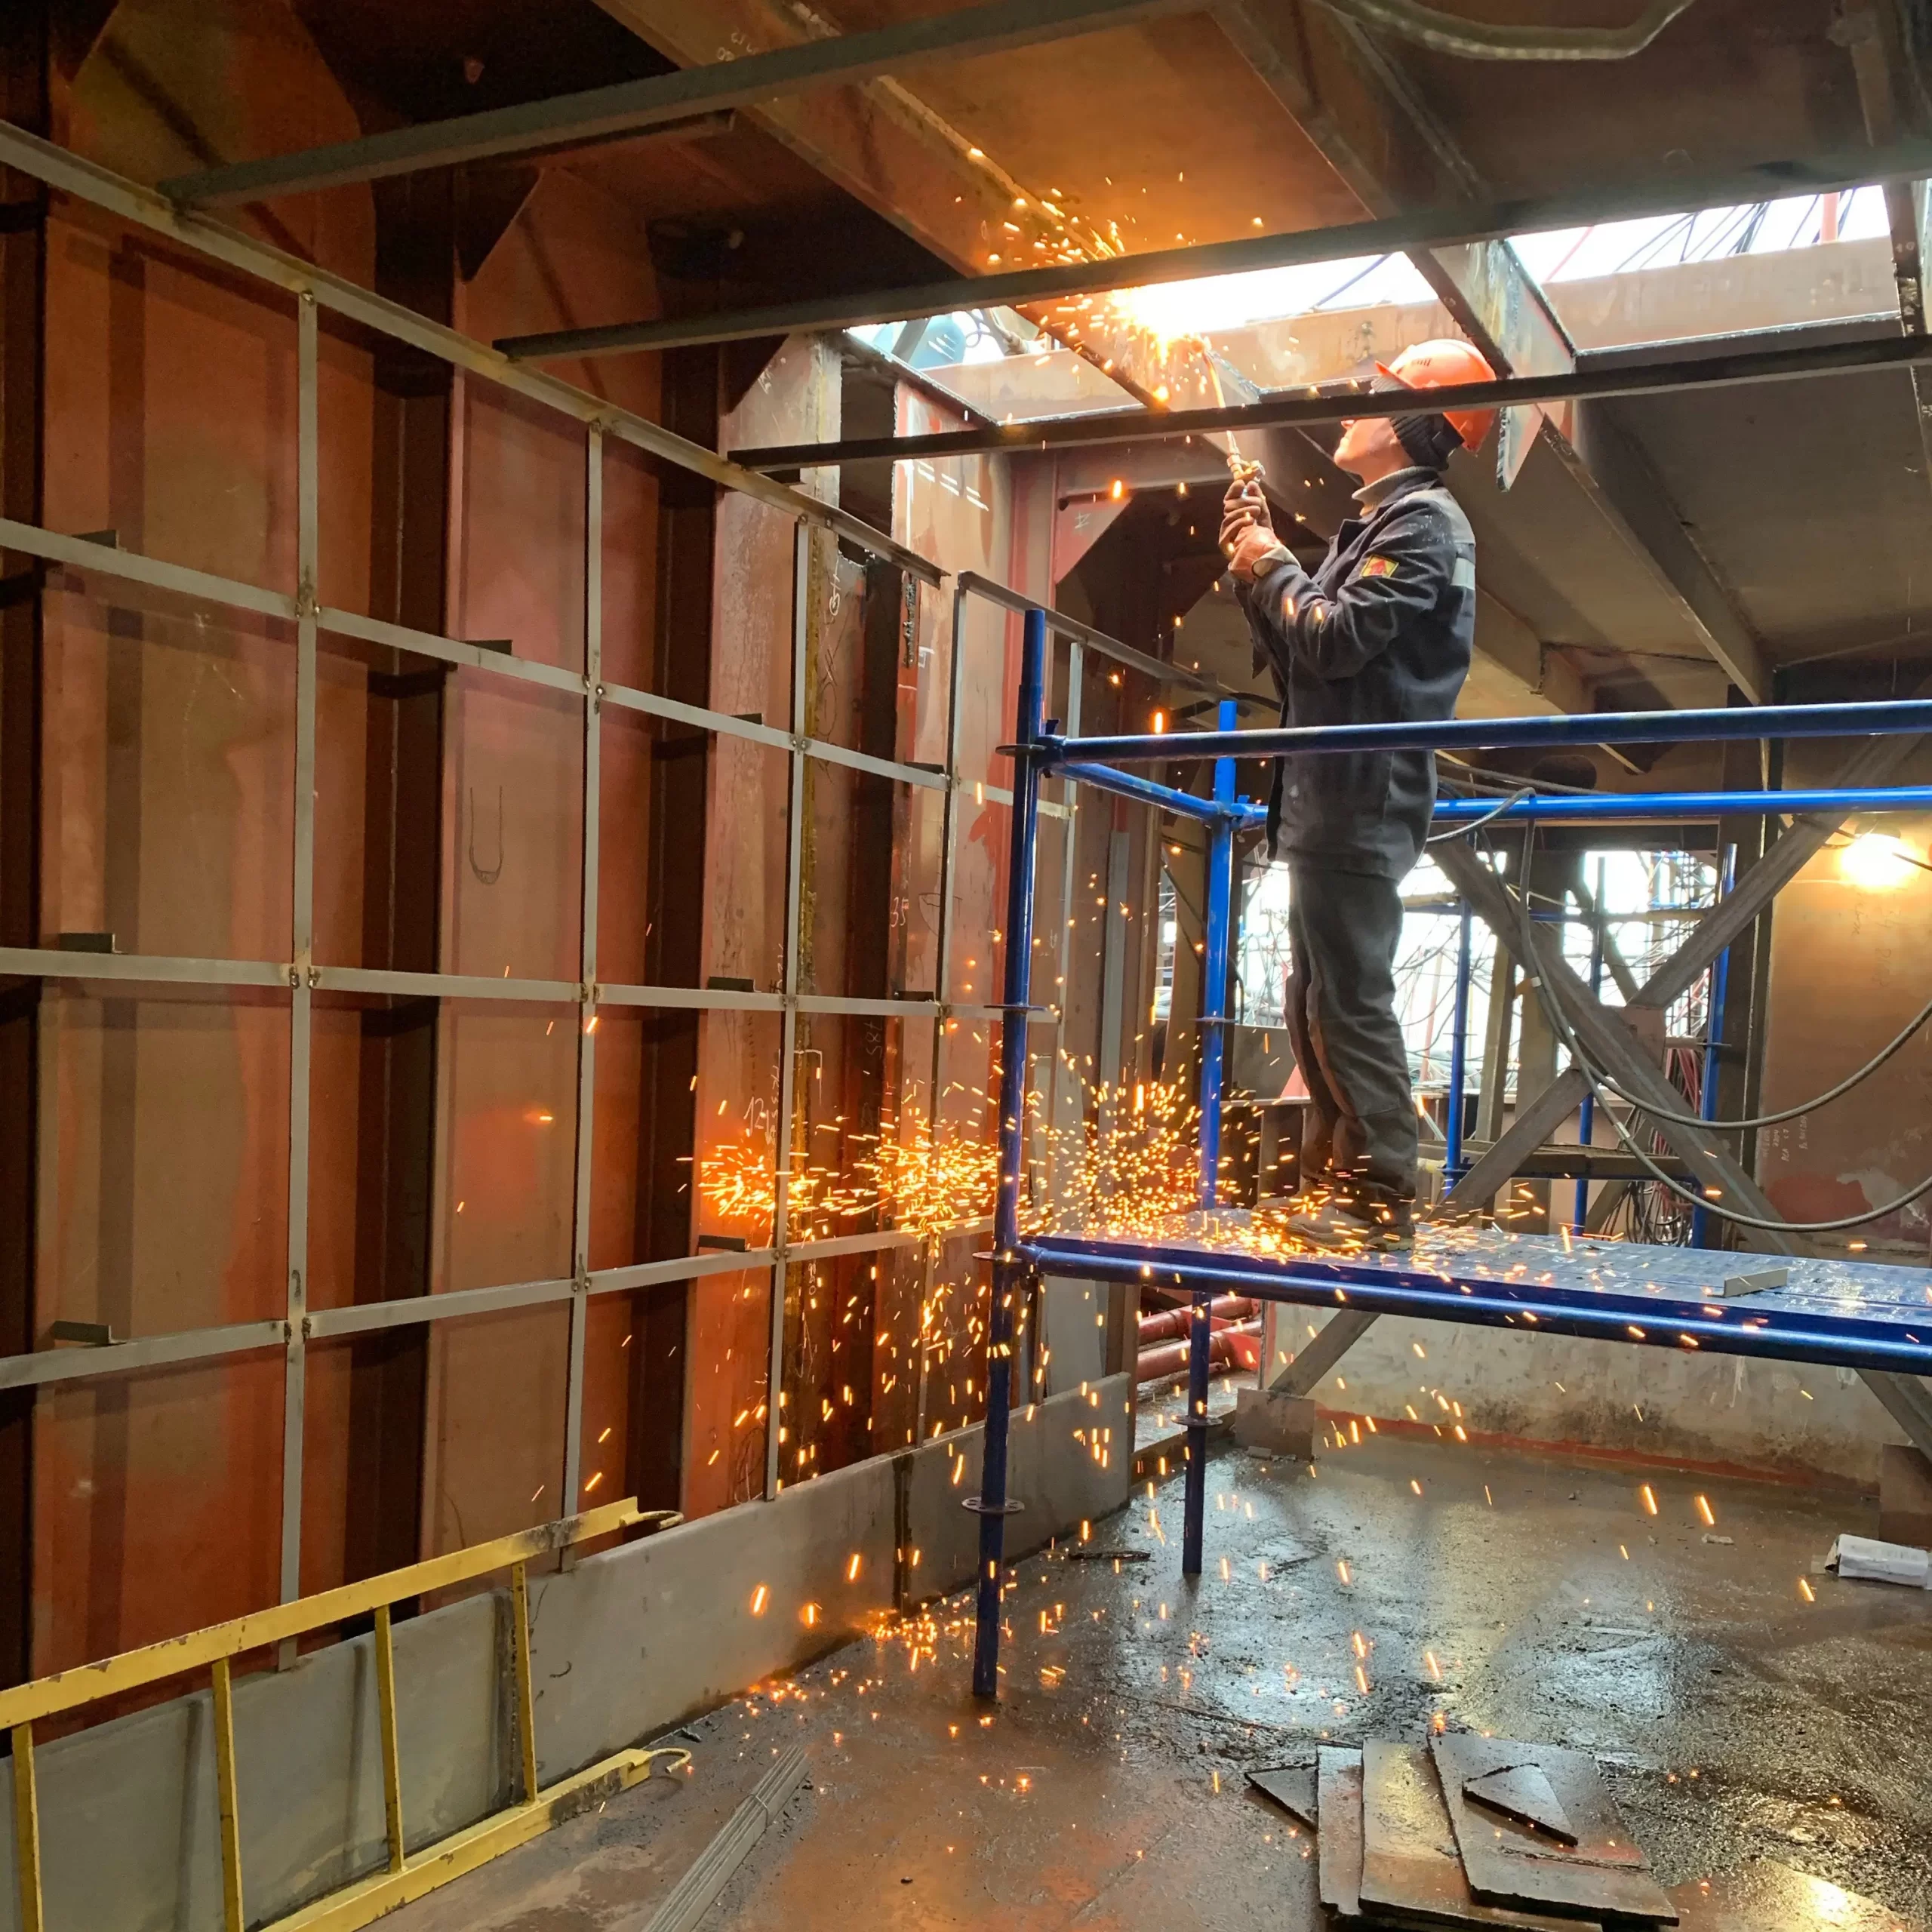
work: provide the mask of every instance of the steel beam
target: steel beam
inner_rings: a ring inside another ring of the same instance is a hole
[[[1182,411],[1127,409],[1091,415],[1039,418],[976,429],[734,450],[731,460],[753,471],[780,472],[872,461],[1031,451],[1335,423],[1349,419],[1400,415],[1411,405],[1400,392],[1375,392],[1343,384],[1311,395],[1305,390],[1273,392],[1259,403]],[[1932,342],[1924,337],[1882,337],[1743,349],[1734,352],[1633,361],[1611,355],[1580,357],[1574,372],[1447,387],[1432,393],[1444,409],[1506,408],[1516,405],[1688,391],[1932,364]]]
[[[1307,1397],[1379,1318],[1374,1314],[1345,1309],[1331,1315],[1316,1336],[1308,1343],[1268,1385],[1271,1391],[1295,1397]]]
[[[1388,53],[1355,21],[1324,18],[1309,52],[1318,57],[1324,29],[1343,52],[1347,71],[1331,76],[1328,94],[1350,88],[1357,118],[1346,128],[1290,52],[1290,23],[1261,14],[1250,0],[1231,0],[1237,41],[1278,97],[1373,214],[1392,215],[1407,200],[1427,205],[1483,194],[1481,178]],[[1496,459],[1497,482],[1507,491],[1518,478],[1540,429],[1602,520],[1674,604],[1694,641],[1755,702],[1770,697],[1770,675],[1760,641],[1690,536],[1639,447],[1607,423],[1596,426],[1594,451],[1579,448],[1577,409],[1564,401],[1514,405],[1500,411]],[[1494,239],[1411,250],[1409,258],[1500,376],[1555,377],[1574,371],[1577,352],[1558,318],[1507,240]],[[1274,57],[1257,59],[1257,45]]]
[[[1344,224],[894,288],[857,294],[820,297],[687,318],[646,320],[503,338],[496,346],[515,360],[578,358],[879,323],[996,306],[1050,304],[1123,289],[1490,240],[1554,229],[1932,176],[1932,140],[1909,137],[1884,148],[1830,151],[1738,168],[1669,175],[1549,195],[1469,202]]]
[[[1576,409],[1571,438],[1552,433],[1552,445],[1638,561],[1669,598],[1696,642],[1723,670],[1729,681],[1754,703],[1765,703],[1771,695],[1771,670],[1762,645],[1699,545],[1641,446],[1631,433],[1601,409],[1586,405]]]
[[[1475,749],[1615,743],[1660,743],[1801,737],[1903,737],[1932,732],[1932,698],[1917,697],[1857,703],[1546,715],[1507,719],[1453,718],[1432,722],[1395,721],[1323,727],[1290,727],[1192,734],[1187,743],[1192,756],[1272,758],[1294,754],[1356,752],[1398,749]],[[1173,756],[1174,740],[1166,734],[1049,738],[1047,761],[1055,767],[1071,760],[1097,760],[1131,765],[1163,762]]]
[[[610,139],[822,86],[852,84],[912,66],[1003,52],[1189,10],[1200,0],[992,0],[993,3],[732,58],[662,75],[386,131],[373,136],[172,177],[160,184],[162,194],[187,207],[242,204],[452,165]]]

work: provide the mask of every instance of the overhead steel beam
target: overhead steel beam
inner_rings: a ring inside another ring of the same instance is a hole
[[[1641,445],[1630,432],[1601,409],[1577,408],[1569,436],[1551,427],[1552,444],[1643,568],[1673,604],[1685,627],[1737,688],[1754,703],[1767,703],[1772,694],[1772,670],[1763,645],[1697,542]]]
[[[869,461],[1057,449],[1400,415],[1412,406],[1404,392],[1377,392],[1350,386],[1318,393],[1275,390],[1257,404],[1180,411],[1128,409],[1091,416],[1048,417],[966,431],[746,448],[731,452],[731,462],[765,473]],[[1888,337],[1871,340],[1839,341],[1664,360],[1582,358],[1567,374],[1509,378],[1432,391],[1432,400],[1443,409],[1471,409],[1683,390],[1897,368],[1932,361],[1932,338]]]
[[[175,177],[160,184],[168,198],[187,206],[230,205],[641,132],[704,113],[742,107],[818,87],[851,84],[918,65],[1010,51],[1191,9],[1199,0],[992,0],[990,4],[715,62],[666,75],[386,131],[373,136]]]
[[[1224,0],[1221,17],[1258,74],[1372,215],[1391,216],[1403,205],[1480,198],[1487,192],[1481,177],[1398,63],[1357,23],[1324,14],[1306,23],[1306,42],[1296,33],[1297,21],[1247,0]],[[1769,673],[1761,645],[1688,534],[1641,449],[1606,425],[1595,435],[1601,454],[1580,448],[1574,408],[1567,398],[1547,405],[1518,404],[1500,411],[1496,454],[1497,482],[1506,492],[1513,486],[1541,432],[1604,522],[1675,607],[1688,635],[1755,701],[1770,697]],[[1409,259],[1500,376],[1557,377],[1575,369],[1576,349],[1552,307],[1506,239],[1411,249]]]
[[[647,320],[503,338],[497,346],[515,359],[593,356],[907,319],[995,306],[1050,303],[1123,289],[1495,239],[1527,232],[1932,176],[1932,140],[1912,137],[1883,148],[1836,150],[1702,174],[1684,173],[1546,195],[1463,202],[1355,223],[837,296],[681,318]]]
[[[1895,45],[1895,17],[1869,0],[1847,0],[1831,32],[1850,51],[1867,136],[1876,148],[1896,139],[1900,125],[1897,67],[1902,51]],[[1884,187],[1902,328],[1907,336],[1924,336],[1927,330],[1927,183],[1923,180],[1887,180]],[[1932,487],[1932,371],[1913,368],[1911,378],[1926,482]]]

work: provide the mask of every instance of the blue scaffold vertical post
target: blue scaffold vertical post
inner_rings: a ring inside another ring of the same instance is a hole
[[[1463,1170],[1464,1121],[1466,1100],[1469,1010],[1472,970],[1472,912],[1468,900],[1460,902],[1458,946],[1452,1020],[1449,1088],[1445,1109],[1444,1192],[1459,1181]]]
[[[997,1697],[1004,1517],[1008,1509],[1007,1461],[1015,1313],[1028,1271],[1018,1253],[1020,1195],[1023,1177],[1033,897],[1040,768],[1035,746],[1042,734],[1047,632],[1044,612],[1032,609],[1025,614],[1015,752],[1005,940],[998,1142],[998,1162],[982,1470],[979,1496],[980,1532],[974,1692],[982,1699]]]
[[[1593,906],[1589,986],[1593,998],[1600,993],[1607,934],[1604,906],[1606,871],[1604,862],[1600,857],[1596,866]],[[1579,1141],[1586,1149],[1593,1145],[1595,1102],[1593,1094],[1587,1089],[1579,1106]],[[1579,1235],[1584,1232],[1588,1211],[1590,1179],[1586,1172],[1576,1183],[1572,1231]]]
[[[1718,1118],[1718,1088],[1723,1040],[1724,1010],[1727,998],[1730,948],[1719,955],[1711,970],[1706,1041],[1703,1066],[1700,1113],[1706,1121]],[[1701,1204],[1693,1209],[1690,1244],[1700,1248],[1708,1245],[1711,1217]],[[1737,847],[1733,844],[1725,848],[1721,875],[1721,897],[1728,897],[1734,885]]]
[[[1235,770],[1233,759],[1222,757],[1214,763],[1214,798],[1223,809],[1209,826],[1200,1005],[1201,1043],[1199,1091],[1199,1202],[1204,1211],[1217,1205],[1220,1157],[1223,1094],[1226,1068],[1226,995],[1233,918],[1232,865]],[[1198,1289],[1193,1297],[1190,1337],[1183,1558],[1183,1575],[1197,1577],[1201,1572],[1204,1540],[1208,1397],[1211,1347],[1211,1293]],[[1232,700],[1221,702],[1217,724],[1222,731],[1236,728],[1238,707]]]

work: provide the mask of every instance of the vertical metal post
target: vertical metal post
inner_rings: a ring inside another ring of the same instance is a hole
[[[1726,947],[1710,968],[1706,1030],[1700,1108],[1700,1116],[1707,1121],[1718,1118],[1718,1075],[1723,1039],[1723,1014],[1727,997],[1730,948]],[[1711,1217],[1701,1204],[1693,1210],[1690,1244],[1700,1247],[1708,1245]],[[1734,886],[1737,848],[1734,844],[1726,846],[1722,867],[1720,897],[1728,897]]]
[[[1006,1483],[1014,1311],[1027,1269],[1018,1257],[1020,1194],[1024,1170],[1028,1026],[1030,1008],[1032,909],[1040,773],[1032,746],[1041,735],[1047,633],[1044,612],[1034,609],[1024,616],[1016,746],[1005,941],[993,1272],[987,1354],[987,1400],[978,1509],[980,1523],[974,1689],[976,1697],[996,1698],[1004,1518],[1008,1506]]]
[[[944,764],[946,786],[943,796],[934,991],[936,1005],[928,1105],[928,1141],[936,1156],[941,1128],[940,1114],[949,1008],[953,931],[954,872],[958,798],[963,781],[958,769],[958,738],[968,592],[955,584],[952,595]],[[915,1439],[925,1435],[930,1379],[930,1332],[934,1303],[939,1289],[943,1237],[934,1234],[927,1240],[922,1266]]]
[[[1066,1065],[1066,1014],[1072,971],[1072,939],[1075,870],[1077,860],[1078,787],[1071,778],[1063,779],[1062,790],[1066,817],[1063,821],[1063,860],[1057,951],[1060,968],[1054,1006],[1052,1073],[1050,1091],[1048,1189],[1051,1195],[1056,1177],[1051,1158],[1056,1145],[1055,1132],[1061,1117],[1063,1081],[1070,1077]],[[1070,640],[1068,647],[1066,714],[1062,728],[1064,735],[1077,737],[1081,728],[1084,672],[1084,650],[1078,640]]]
[[[401,1798],[392,1627],[392,1607],[386,1603],[375,1611],[374,1644],[377,1685],[379,1727],[383,1772],[389,1870],[395,1873],[404,1870],[406,1854]]]
[[[1466,898],[1460,903],[1458,948],[1452,1019],[1451,1054],[1445,1121],[1444,1190],[1454,1186],[1463,1171],[1469,995],[1472,975],[1472,910]]]
[[[22,1723],[12,1727],[13,1803],[16,1874],[20,1932],[45,1932],[34,1744],[31,1723]]]
[[[603,432],[593,424],[586,432],[584,585],[584,694],[579,999],[572,1251],[574,1292],[570,1303],[562,1488],[564,1514],[576,1512],[580,1500],[585,1359],[589,1281],[589,1246],[594,1123],[600,823],[603,484]]]
[[[521,1561],[512,1566],[512,1655],[520,1758],[520,1776],[523,1800],[526,1804],[535,1802],[538,1789],[527,1565]]]
[[[1592,938],[1589,981],[1592,998],[1599,996],[1605,957],[1606,926],[1604,908],[1605,863],[1600,857],[1597,863],[1592,921]],[[1586,1089],[1579,1106],[1579,1141],[1586,1149],[1594,1143],[1594,1092]],[[1583,1234],[1588,1215],[1589,1180],[1587,1173],[1576,1182],[1572,1232]]]
[[[1226,1063],[1226,995],[1232,918],[1232,820],[1226,815],[1216,817],[1209,829],[1204,919],[1204,944],[1199,1018],[1201,1031],[1198,1097],[1200,1118],[1200,1199],[1203,1208],[1216,1204],[1220,1145],[1222,1099]],[[1213,795],[1217,803],[1231,808],[1234,802],[1235,764],[1230,758],[1215,761]],[[1232,700],[1223,700],[1218,709],[1217,726],[1222,730],[1235,729],[1238,709]]]
[[[783,1484],[779,1468],[783,1408],[786,1294],[789,1269],[789,1201],[796,1058],[804,799],[804,756],[802,749],[811,623],[813,529],[802,518],[795,525],[791,728],[793,742],[789,754],[788,848],[777,1115],[774,1125],[774,1260],[768,1340],[765,1497],[774,1497]]]
[[[1226,1046],[1226,1010],[1232,920],[1232,819],[1224,813],[1208,828],[1200,1019],[1201,1030],[1199,1085],[1199,1199],[1204,1210],[1217,1205]],[[1183,1576],[1198,1577],[1202,1570],[1208,1389],[1211,1349],[1211,1292],[1197,1289],[1193,1297],[1190,1336],[1182,1570]],[[1235,765],[1232,758],[1220,758],[1214,766],[1214,798],[1226,808],[1234,804]],[[1238,707],[1225,699],[1218,708],[1217,728],[1235,729]]]
[[[285,1350],[279,1575],[280,1600],[288,1602],[300,1596],[306,1389],[306,1337],[313,952],[313,915],[319,509],[318,307],[312,294],[305,290],[297,297],[297,665],[293,799],[288,1168],[286,1197]],[[293,1642],[282,1645],[280,1662],[285,1667],[294,1661]]]
[[[239,1843],[238,1807],[230,1660],[226,1657],[216,1658],[211,1669],[224,1932],[245,1932],[245,1924]]]

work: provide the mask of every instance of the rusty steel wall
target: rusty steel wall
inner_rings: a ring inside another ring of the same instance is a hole
[[[985,1401],[980,1212],[969,1162],[947,1235],[894,1228],[891,1202],[861,1203],[886,1142],[989,1147],[1011,770],[995,754],[1014,700],[1017,624],[969,602],[954,663],[952,601],[816,524],[654,461],[609,433],[140,226],[56,195],[48,224],[26,475],[8,443],[8,511],[51,542],[86,533],[101,561],[32,564],[31,624],[8,617],[0,786],[32,807],[28,872],[5,853],[11,947],[5,983],[5,1099],[25,1127],[4,1178],[32,1206],[32,1253],[4,1277],[6,1446],[32,1626],[0,1678],[60,1668],[629,1492],[700,1515],[969,1422]],[[263,241],[476,338],[563,325],[657,300],[645,240],[623,206],[554,171],[481,238],[442,179],[343,189],[238,217]],[[124,0],[72,75],[54,75],[55,137],[144,181],[222,152],[355,134],[357,117],[292,16]],[[843,370],[825,346],[794,340],[762,367],[737,352],[687,352],[558,373],[710,448],[838,432]],[[929,558],[1047,595],[1050,509],[980,459],[903,478],[894,532]],[[193,591],[143,582],[146,559],[209,574]],[[8,308],[8,410],[20,408],[18,311]]]

